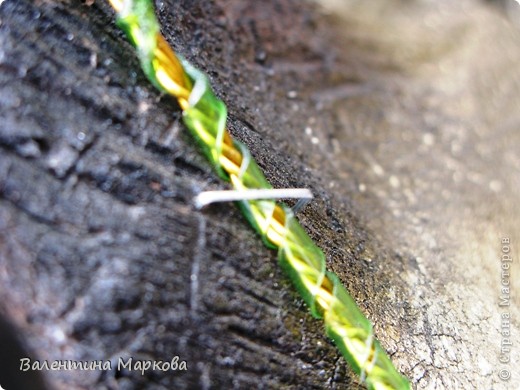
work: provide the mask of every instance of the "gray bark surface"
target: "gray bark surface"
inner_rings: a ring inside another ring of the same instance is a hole
[[[410,378],[416,388],[479,388],[514,389],[520,386],[513,365],[498,362],[504,327],[501,314],[510,313],[511,339],[518,340],[518,300],[513,296],[510,307],[500,307],[502,237],[508,237],[518,261],[520,166],[519,29],[477,1],[400,2],[325,2],[325,11],[297,0],[237,1],[167,1],[156,3],[163,33],[175,50],[208,74],[215,92],[228,106],[230,132],[248,146],[274,187],[309,187],[316,198],[298,217],[327,256],[328,268],[337,274],[375,326],[375,333],[401,372]],[[276,253],[266,248],[234,205],[221,204],[195,211],[192,196],[203,190],[225,188],[181,124],[180,111],[174,100],[157,92],[143,76],[133,50],[115,24],[113,12],[105,1],[7,0],[0,5],[0,316],[3,340],[21,349],[14,354],[1,349],[0,362],[16,362],[24,355],[40,360],[111,361],[113,370],[23,372],[0,369],[0,384],[8,390],[25,387],[29,379],[35,388],[64,389],[357,388],[361,386],[340,355],[276,264]],[[118,359],[168,361],[176,356],[187,362],[188,371],[116,371]],[[508,367],[514,376],[504,383],[496,373]],[[520,359],[517,347],[509,355],[512,362]]]

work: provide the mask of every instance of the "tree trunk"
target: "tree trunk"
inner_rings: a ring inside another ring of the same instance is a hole
[[[324,2],[327,12],[310,3],[293,0],[167,0],[156,4],[163,34],[177,52],[208,74],[216,93],[228,106],[230,132],[248,146],[274,187],[308,187],[316,199],[299,214],[300,221],[327,255],[328,269],[335,271],[375,326],[375,333],[398,367],[419,388],[519,388],[518,376],[502,382],[497,374],[514,366],[499,360],[503,339],[518,339],[518,305],[500,306],[504,279],[502,255],[508,238],[512,258],[518,260],[519,125],[519,30],[477,1],[398,2]],[[266,248],[233,204],[218,204],[196,211],[191,199],[202,190],[225,188],[182,125],[176,101],[157,92],[141,73],[135,52],[115,24],[113,12],[105,1],[7,0],[0,5],[0,315],[3,337],[20,351],[1,350],[0,360],[15,368],[0,371],[0,385],[9,390],[28,386],[52,389],[356,388],[361,386],[325,333],[321,322],[313,318],[276,262],[276,253]],[[33,362],[76,361],[101,363],[95,370],[20,370],[20,358],[26,356]],[[119,364],[177,359],[177,370],[131,370]],[[510,314],[510,336],[505,335],[504,313]],[[517,350],[502,352],[515,362],[520,358]]]

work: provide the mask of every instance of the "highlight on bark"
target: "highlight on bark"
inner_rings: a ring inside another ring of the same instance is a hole
[[[369,389],[410,389],[410,384],[406,378],[400,375],[383,349],[373,335],[372,325],[361,311],[335,274],[326,270],[325,256],[308,235],[296,219],[292,210],[284,204],[271,199],[260,198],[254,199],[244,196],[238,202],[245,216],[260,235],[267,246],[278,250],[278,262],[287,273],[315,317],[323,319],[327,335],[332,338],[345,358]],[[227,107],[213,93],[206,76],[187,61],[174,53],[162,35],[150,0],[109,0],[117,14],[117,22],[137,51],[142,69],[152,84],[160,90],[175,97],[183,112],[183,121],[221,178],[230,182],[234,190],[244,192],[251,190],[268,190],[273,189],[245,145],[233,139],[226,128]]]

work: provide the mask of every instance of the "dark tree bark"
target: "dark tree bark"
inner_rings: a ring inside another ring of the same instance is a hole
[[[515,388],[519,377],[501,383],[497,376],[503,310],[510,310],[513,336],[518,341],[518,309],[499,307],[501,238],[508,236],[516,249],[519,242],[517,198],[520,166],[515,145],[519,144],[518,29],[476,1],[439,1],[435,7],[417,2],[373,2],[369,5],[346,4],[328,15],[309,3],[292,0],[244,1],[167,0],[156,5],[163,33],[174,49],[208,74],[216,93],[228,106],[230,132],[249,147],[274,187],[310,187],[317,198],[298,217],[328,257],[328,267],[338,275],[375,326],[375,333],[400,369],[419,388]],[[27,388],[23,383],[45,380],[49,389],[335,388],[357,388],[359,383],[326,335],[321,322],[314,320],[277,264],[275,252],[265,248],[234,205],[217,205],[196,212],[191,199],[199,191],[224,187],[181,124],[180,111],[174,100],[158,93],[142,75],[134,51],[114,23],[114,14],[105,2],[5,0],[0,7],[0,315],[18,335],[4,338],[29,352],[0,351],[1,361],[18,362],[22,353],[39,360],[111,361],[113,370],[18,372],[0,370],[0,385]],[[167,361],[176,356],[187,362],[188,371],[116,371],[118,359]],[[509,356],[519,361],[517,349]]]

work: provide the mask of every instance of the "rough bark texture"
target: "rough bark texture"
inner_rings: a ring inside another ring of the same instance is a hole
[[[216,93],[228,104],[230,131],[248,146],[275,187],[310,187],[317,198],[300,214],[300,220],[327,255],[328,262],[375,325],[376,334],[401,371],[419,388],[519,388],[514,366],[498,362],[504,311],[511,313],[511,339],[518,340],[518,300],[499,308],[501,238],[508,237],[518,261],[519,124],[519,30],[489,8],[476,1],[396,1],[344,2],[323,1],[334,15],[320,13],[315,6],[295,0],[238,1],[170,0],[156,3],[164,35],[178,52],[209,74]],[[324,333],[321,322],[313,319],[276,263],[276,254],[265,247],[233,205],[212,206],[202,211],[192,210],[192,198],[198,191],[223,187],[180,123],[180,112],[173,99],[159,95],[141,74],[134,52],[115,25],[112,11],[105,2],[5,0],[0,7],[0,315],[7,323],[0,339],[31,352],[2,350],[0,362],[9,362],[14,369],[0,369],[0,384],[5,388],[42,388],[40,373],[49,389],[357,388],[359,384]],[[169,360],[176,355],[187,362],[189,370],[164,372],[119,370],[19,372],[16,363],[26,354],[37,360],[112,361],[115,369],[118,359]],[[497,372],[508,367],[514,376],[507,382],[500,381]],[[511,361],[520,360],[517,348],[510,355]]]

